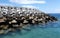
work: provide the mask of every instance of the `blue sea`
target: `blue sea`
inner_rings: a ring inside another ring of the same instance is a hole
[[[29,27],[25,27],[27,28],[21,30],[21,31],[18,30],[14,32],[9,32],[8,34],[4,34],[0,35],[0,38],[60,38],[60,14],[51,14],[49,15],[54,16],[59,20],[55,22],[50,22],[44,25],[45,24],[41,25],[37,25]]]

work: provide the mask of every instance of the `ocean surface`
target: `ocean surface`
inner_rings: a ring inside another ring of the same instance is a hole
[[[20,31],[18,30],[14,32],[9,32],[8,34],[0,35],[0,38],[60,38],[60,14],[51,14],[49,15],[54,16],[59,20],[56,22],[52,22],[54,23],[50,22],[44,25],[37,25],[29,27],[25,27],[27,28]]]

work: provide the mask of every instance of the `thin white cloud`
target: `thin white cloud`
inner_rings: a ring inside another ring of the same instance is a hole
[[[60,13],[60,9],[55,9],[56,12]]]
[[[21,5],[23,6],[19,6],[22,7],[33,8],[38,8],[38,7],[31,5]],[[15,6],[11,4],[1,3],[0,3],[0,6]]]
[[[3,3],[0,3],[0,6],[14,6],[11,4],[9,4],[5,3],[7,4]]]
[[[31,5],[22,5],[21,7],[33,8],[39,9],[38,8],[38,7]]]
[[[55,9],[50,12],[52,13],[60,13],[60,8],[55,8]]]
[[[24,4],[45,4],[46,2],[47,1],[41,0],[40,1],[34,0],[11,0],[9,1],[13,3]]]

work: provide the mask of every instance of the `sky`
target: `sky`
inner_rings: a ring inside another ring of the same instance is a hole
[[[12,6],[19,7],[23,7],[34,8],[38,9],[46,13],[60,13],[60,0],[0,0],[0,6]]]

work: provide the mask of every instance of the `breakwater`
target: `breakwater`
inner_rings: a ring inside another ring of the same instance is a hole
[[[25,28],[23,27],[29,24],[34,24],[32,25],[37,24],[45,24],[51,21],[52,22],[58,21],[57,20],[57,18],[53,16],[48,15],[50,14],[45,14],[45,13],[39,10],[30,8],[20,7],[14,7],[4,6],[0,6],[0,34],[4,34],[10,32],[11,31],[15,31],[17,29],[22,30],[20,29]]]

